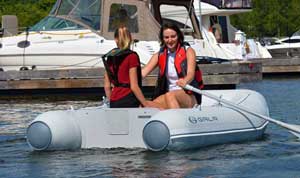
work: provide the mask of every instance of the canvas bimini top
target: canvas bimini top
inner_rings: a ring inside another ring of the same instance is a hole
[[[76,29],[85,28],[91,29],[107,39],[113,39],[113,33],[116,27],[123,23],[129,28],[135,38],[141,40],[157,40],[160,26],[163,22],[160,6],[164,4],[178,6],[183,6],[188,9],[191,10],[189,15],[191,19],[191,23],[193,27],[193,36],[197,38],[201,38],[198,22],[194,11],[193,4],[190,0],[151,0],[153,1],[145,0],[57,0],[48,17],[32,28],[34,30],[39,30],[41,27],[45,28],[40,30],[48,30],[46,28],[56,28],[62,25],[64,25],[71,29],[72,28]],[[52,25],[45,25],[46,22],[52,24]]]

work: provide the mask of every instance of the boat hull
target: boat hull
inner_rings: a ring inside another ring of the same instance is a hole
[[[35,150],[62,150],[86,148],[114,148],[118,147],[129,148],[145,148],[153,151],[194,149],[210,145],[245,141],[246,140],[254,140],[262,137],[268,122],[259,118],[235,109],[229,106],[221,104],[203,96],[203,106],[186,109],[172,109],[161,111],[154,108],[113,108],[101,107],[85,108],[77,110],[51,111],[43,113],[33,120],[27,129],[27,140],[31,148]],[[227,90],[213,91],[212,89],[212,93],[225,98],[234,100],[238,104],[253,108],[252,111],[268,116],[268,108],[264,99],[259,93],[248,90]]]
[[[281,47],[277,48],[268,49],[270,53],[273,58],[278,58],[282,59],[291,57],[293,58],[300,57],[300,46],[297,47],[291,47],[283,48],[285,47],[279,48]]]
[[[158,113],[154,115],[144,128],[143,133],[144,140],[147,148],[157,152],[165,149],[172,150],[179,150],[192,149],[211,145],[244,141],[247,140],[254,140],[262,137],[267,124],[267,122],[256,117],[238,111],[233,108],[222,106],[224,105],[216,105],[218,106],[206,107],[201,107],[201,109],[169,110]],[[158,125],[164,125],[164,127]]]

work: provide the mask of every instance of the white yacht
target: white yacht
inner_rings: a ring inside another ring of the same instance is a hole
[[[235,32],[230,25],[229,16],[234,13],[239,13],[250,10],[251,6],[243,4],[239,4],[240,0],[236,0],[237,4],[234,8],[226,6],[226,0],[223,0],[221,4],[214,4],[214,1],[210,1],[206,0],[201,2],[201,11],[199,11],[199,2],[191,0],[153,0],[149,1],[131,0],[58,0],[49,14],[49,15],[27,31],[18,35],[0,38],[0,66],[3,70],[36,69],[59,69],[103,67],[101,56],[106,53],[115,46],[113,35],[114,30],[118,24],[126,22],[133,35],[135,41],[132,47],[139,55],[141,59],[141,63],[145,64],[155,52],[159,51],[159,45],[158,36],[160,25],[167,21],[172,21],[177,23],[184,31],[186,39],[191,45],[195,49],[198,59],[209,59],[238,60],[245,59],[242,43],[230,43],[235,37]],[[218,42],[209,30],[209,20],[212,16],[216,16],[220,19],[224,19],[223,29],[223,42]],[[251,48],[255,51],[251,57],[249,54],[248,58],[269,58],[269,52],[254,41]],[[170,12],[173,8],[181,11]],[[237,40],[243,41],[244,37]],[[251,4],[251,0],[246,1]]]
[[[266,47],[269,51],[273,58],[283,58],[296,57],[300,57],[300,30],[296,31],[291,37],[286,37],[275,41],[274,44],[267,44]]]
[[[200,1],[194,1],[193,5],[194,5],[195,12],[201,25],[200,24],[200,29],[203,40],[204,39],[203,43],[205,48],[201,49],[203,53],[208,54],[204,56],[208,56],[214,58],[220,58],[233,60],[238,59],[246,60],[258,58],[259,59],[272,57],[266,48],[262,46],[259,42],[252,39],[247,39],[246,34],[237,29],[231,25],[230,20],[231,15],[244,13],[251,12],[252,8],[251,4],[251,0],[222,0],[218,1],[208,0],[202,0]],[[182,24],[182,28],[189,29],[189,22],[186,17],[188,13],[184,13],[184,9],[180,9],[179,7],[172,7],[165,11],[164,15],[166,19],[172,18],[172,21],[187,22],[185,27]],[[213,27],[218,27],[221,32],[221,39],[217,40],[213,33]],[[200,9],[199,2],[202,4]]]

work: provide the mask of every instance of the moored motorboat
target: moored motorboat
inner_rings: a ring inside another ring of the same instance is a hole
[[[231,42],[235,40],[236,30],[230,24],[229,15],[238,13],[249,12],[252,7],[242,5],[231,8],[210,0],[200,3],[201,9],[199,3],[188,0],[153,0],[149,1],[131,0],[57,0],[48,16],[21,34],[13,36],[0,37],[0,66],[4,71],[13,70],[23,70],[30,69],[41,70],[85,68],[103,67],[101,57],[116,46],[113,38],[115,27],[126,22],[135,40],[132,49],[138,53],[142,64],[146,64],[153,54],[158,51],[160,47],[158,37],[160,25],[169,22],[175,23],[183,30],[186,40],[195,51],[199,62],[225,62],[255,58],[271,58],[269,52],[262,46],[253,42],[249,45],[251,49],[249,54],[242,54],[242,45]],[[222,43],[217,42],[213,34],[209,30],[211,25],[210,20],[213,17],[219,18],[222,26],[224,39]],[[194,9],[194,5],[197,12]]]
[[[279,39],[273,42],[275,44],[267,44],[266,47],[272,56],[272,58],[277,58],[281,59],[288,58],[296,58],[300,57],[300,30],[297,30],[291,37],[287,37],[280,39]]]
[[[109,108],[105,106],[84,108],[76,110],[51,111],[43,113],[33,120],[27,129],[27,139],[30,147],[36,150],[62,150],[86,148],[113,148],[117,147],[130,148],[146,148],[154,151],[169,150],[181,150],[199,148],[205,146],[219,144],[245,141],[246,140],[254,140],[262,137],[268,122],[260,117],[244,112],[231,106],[203,96],[203,101],[201,105],[193,108],[185,109],[172,109],[160,111],[154,108]],[[208,92],[226,100],[233,102],[239,106],[244,106],[254,112],[268,117],[269,113],[267,103],[262,95],[252,90],[209,90]]]

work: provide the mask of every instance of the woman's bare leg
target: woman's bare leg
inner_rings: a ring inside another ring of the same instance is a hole
[[[170,91],[166,93],[165,96],[166,104],[168,108],[180,108],[180,105],[177,99],[178,92],[174,91]]]
[[[173,90],[175,91],[171,91],[165,94],[165,98],[166,104],[168,108],[190,108],[194,106],[197,102],[196,103],[196,99],[194,95],[187,94],[184,90]]]
[[[161,95],[155,99],[154,98],[153,102],[157,103],[160,107],[164,109],[168,109],[168,107],[166,103],[165,94]]]

